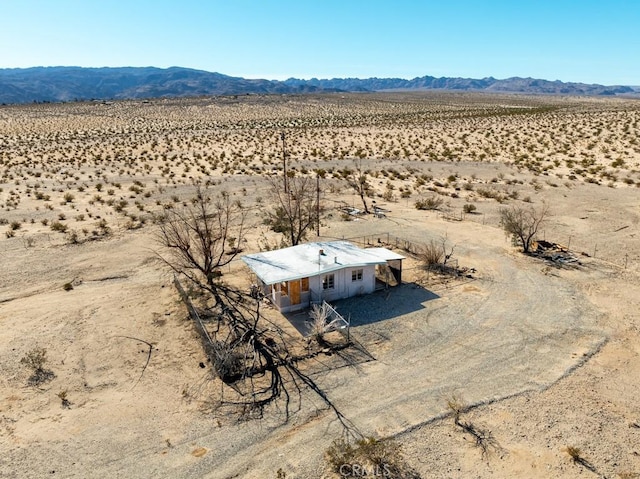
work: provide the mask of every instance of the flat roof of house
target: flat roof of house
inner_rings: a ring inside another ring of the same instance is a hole
[[[405,257],[387,249],[379,247],[363,249],[347,241],[332,241],[328,242],[317,242],[301,244],[287,248],[253,254],[244,255],[242,259],[265,284],[273,284],[327,273],[345,268],[372,265],[383,264],[390,260],[401,260]]]

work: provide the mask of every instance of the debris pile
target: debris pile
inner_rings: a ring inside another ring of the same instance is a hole
[[[581,265],[579,259],[565,246],[552,242],[541,240],[539,240],[533,244],[532,251],[534,255],[539,257],[556,265],[568,265],[577,266]]]

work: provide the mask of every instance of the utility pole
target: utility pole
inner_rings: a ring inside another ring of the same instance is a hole
[[[317,222],[316,224],[317,228],[316,229],[317,235],[319,238],[320,234],[320,184],[319,179],[320,181],[320,177],[317,173],[316,180],[316,218]]]
[[[283,163],[284,185],[284,191],[286,195],[288,192],[288,179],[287,175],[286,156],[285,136],[285,132],[281,132],[281,136],[283,152]]]

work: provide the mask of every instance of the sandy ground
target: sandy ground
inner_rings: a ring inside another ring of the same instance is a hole
[[[323,238],[382,239],[398,237],[417,242],[446,237],[460,265],[476,269],[471,278],[449,280],[427,275],[412,261],[407,261],[402,287],[337,303],[338,310],[352,319],[352,333],[370,356],[354,353],[355,366],[345,367],[338,358],[318,357],[304,367],[351,422],[365,434],[396,439],[409,463],[423,477],[640,477],[639,305],[638,188],[621,180],[638,176],[638,156],[623,125],[638,114],[635,103],[553,99],[565,109],[544,114],[519,141],[525,151],[529,140],[539,146],[558,118],[590,132],[603,129],[602,145],[572,145],[565,156],[598,150],[597,163],[610,164],[609,152],[615,148],[626,164],[612,187],[587,180],[600,172],[569,181],[564,163],[546,176],[500,159],[490,162],[462,160],[420,161],[413,149],[407,160],[370,160],[367,165],[387,217],[343,221],[333,206],[344,202],[358,207],[359,200],[337,178],[326,180],[328,211],[321,230]],[[117,155],[102,163],[95,159],[98,151],[125,148],[112,138],[150,135],[175,146],[181,132],[192,141],[197,128],[213,132],[193,104],[155,108],[142,127],[124,114],[109,116],[109,128],[94,114],[68,112],[59,106],[2,109],[3,173],[0,251],[0,437],[0,477],[42,477],[275,477],[279,468],[289,477],[313,478],[328,475],[322,453],[342,432],[339,424],[314,393],[304,392],[288,423],[281,408],[270,408],[262,421],[238,422],[211,409],[222,388],[200,364],[206,358],[166,270],[155,260],[152,219],[140,220],[165,203],[178,204],[189,195],[188,177],[197,167],[195,161],[183,178],[186,164],[170,162],[173,178],[159,173],[164,157],[133,148],[129,155],[151,158],[152,170]],[[309,150],[309,164],[299,156],[292,165],[330,168],[337,160],[310,160],[313,141],[338,135],[340,148],[349,148],[349,137],[366,149],[390,138],[365,135],[367,129],[384,131],[398,145],[408,144],[401,127],[369,120],[352,125],[370,101],[380,110],[406,104],[424,116],[415,97],[319,102],[348,125],[320,125],[291,149]],[[557,268],[518,253],[498,226],[498,209],[508,204],[539,205],[545,200],[553,212],[541,234],[548,240],[570,245],[582,261],[578,268]],[[527,103],[519,97],[428,97],[431,125],[443,138],[457,137],[462,128],[480,143],[467,146],[479,155],[483,148],[499,148],[492,138],[483,143],[484,120],[496,131],[518,131],[521,117],[479,116],[460,127],[460,112],[496,109],[504,102]],[[244,126],[219,126],[222,136],[261,134],[256,123],[295,118],[296,105],[269,104],[265,112],[248,101],[245,105],[211,104],[206,108],[224,110],[232,123],[242,109]],[[230,170],[213,175],[247,204],[263,198],[251,216],[257,224],[269,194],[259,175]],[[472,408],[462,418],[493,435],[494,445],[485,457],[450,417],[446,401],[456,395]],[[34,347],[44,347],[54,379],[36,386],[28,385],[30,370],[19,361]],[[61,145],[86,146],[95,163],[73,162],[62,147],[27,139],[55,135]],[[416,210],[415,200],[436,194],[445,200],[439,212]],[[79,232],[79,245],[49,227],[56,220]],[[447,221],[441,214],[459,215],[463,203],[476,204],[477,212],[461,221]],[[227,147],[213,139],[209,146],[192,146],[188,159]],[[240,282],[249,280],[246,272],[236,263],[225,275]],[[477,192],[488,187],[506,195],[502,204]],[[261,226],[256,226],[243,247],[256,251]],[[572,463],[565,447],[580,447],[584,463]],[[303,341],[283,317],[280,324],[293,343]],[[392,168],[406,175],[374,179],[373,172]],[[124,103],[104,107],[135,112],[135,106]],[[97,223],[105,218],[112,233],[103,236]],[[424,187],[412,186],[421,175],[431,176]],[[52,197],[47,201],[34,195],[39,189]],[[69,405],[65,408],[58,394],[65,390]],[[102,130],[108,146],[96,146]],[[124,211],[116,211],[117,201],[127,201]],[[277,142],[273,142],[273,163],[277,164]],[[72,190],[75,198],[66,202],[64,193]],[[391,181],[393,194],[382,197]],[[412,184],[408,198],[399,194]]]

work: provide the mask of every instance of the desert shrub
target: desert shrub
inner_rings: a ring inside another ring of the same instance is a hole
[[[470,422],[462,419],[462,415],[470,409],[459,396],[454,395],[447,399],[447,406],[453,417],[455,425],[461,428],[463,432],[469,435],[473,438],[475,446],[479,448],[483,458],[488,459],[490,453],[501,448],[489,430],[481,428]]]
[[[499,202],[501,202],[504,200],[504,196],[501,193],[494,189],[488,188],[478,188],[476,191],[480,196],[485,198],[494,199]]]
[[[416,200],[415,204],[415,208],[419,210],[436,210],[440,208],[444,202],[443,199],[436,196],[432,196],[432,197]]]
[[[37,385],[52,379],[56,376],[52,371],[45,369],[46,357],[46,349],[37,347],[28,352],[19,362],[32,369],[32,374],[27,382],[32,385]]]
[[[50,226],[51,230],[58,232],[65,233],[68,229],[67,225],[63,224],[58,221],[53,221]]]
[[[63,408],[69,408],[71,404],[68,398],[68,391],[66,390],[62,390],[64,391],[60,391],[57,395],[61,401],[61,404]]]
[[[625,166],[625,162],[624,159],[620,158],[618,158],[612,162],[611,165],[612,167],[617,168],[621,168]]]
[[[371,437],[366,437],[351,443],[342,439],[334,441],[325,453],[325,458],[330,470],[341,478],[356,477],[400,477],[410,479],[420,479],[419,474],[408,465],[402,455],[398,444],[392,440],[382,440]]]
[[[36,242],[34,237],[25,237],[24,240],[25,247],[30,248],[30,247],[34,247]]]
[[[70,230],[66,233],[66,239],[68,243],[73,244],[79,244],[80,242],[78,231],[74,229]]]
[[[425,266],[429,268],[435,265],[442,263],[445,255],[445,251],[442,244],[432,240],[430,242],[423,245],[419,253],[420,258],[425,265]]]
[[[313,304],[312,308],[309,314],[312,320],[312,328],[311,335],[318,343],[322,343],[326,329],[327,320],[329,316],[329,310],[325,302],[321,304]]]
[[[21,223],[17,221],[12,221],[10,225],[10,229],[14,231],[20,229],[21,227]]]
[[[477,208],[474,204],[468,203],[463,206],[463,211],[464,213],[469,214],[476,212]]]
[[[566,446],[565,450],[573,462],[584,467],[592,472],[596,472],[595,466],[585,459],[580,448],[573,446]]]
[[[100,234],[104,236],[109,234],[111,230],[107,223],[106,219],[102,218],[97,222],[95,226],[99,229]]]
[[[578,462],[580,460],[581,456],[582,453],[580,448],[572,446],[568,446],[564,449],[570,457],[574,462]]]

